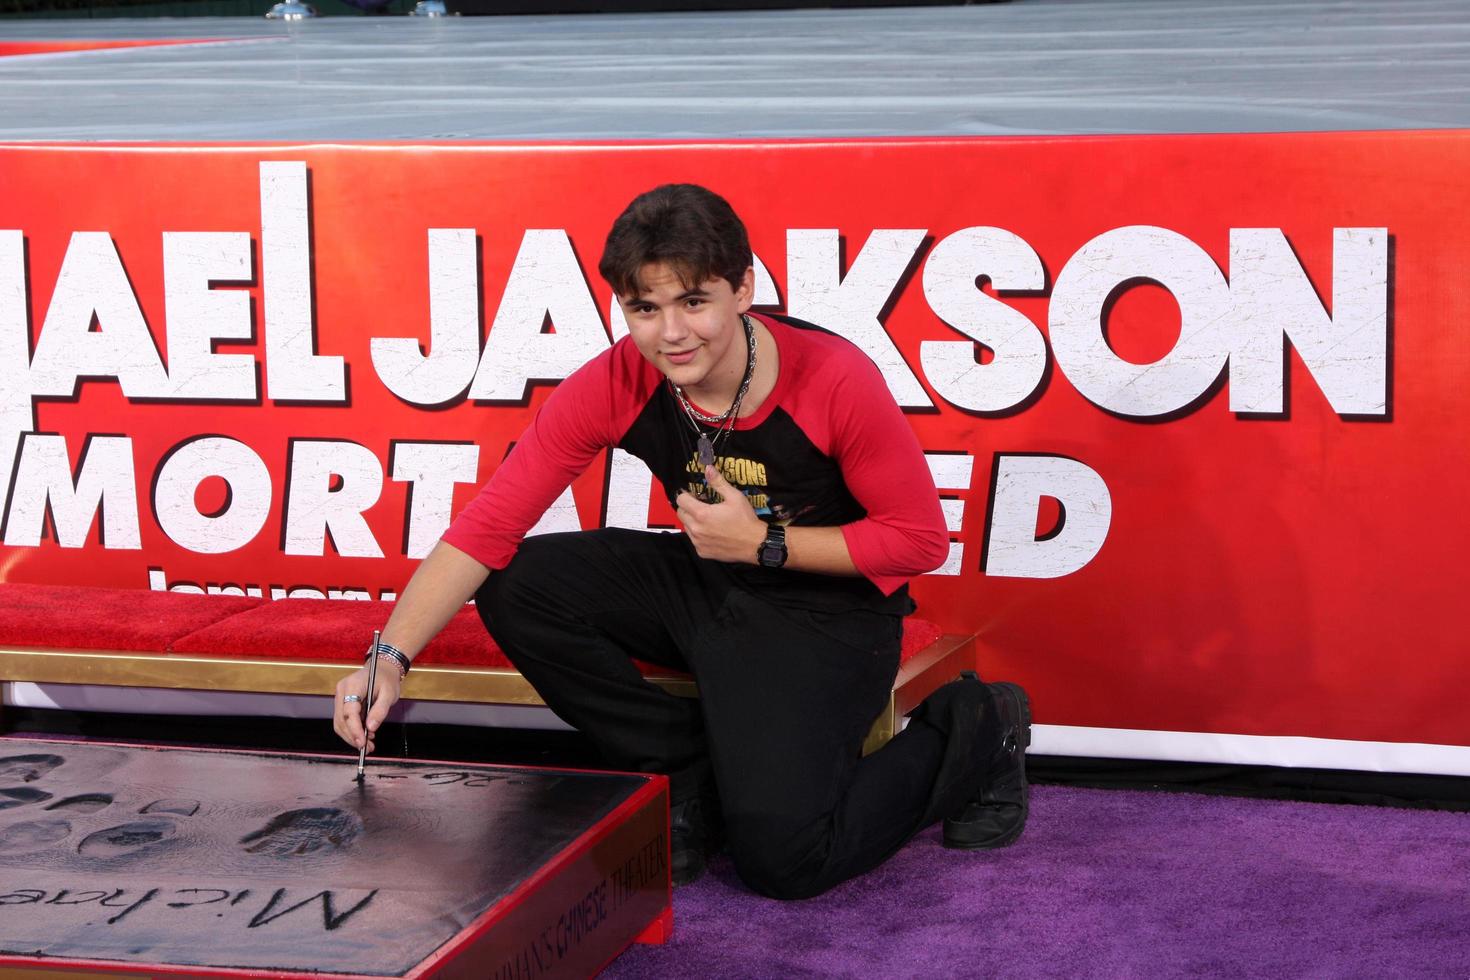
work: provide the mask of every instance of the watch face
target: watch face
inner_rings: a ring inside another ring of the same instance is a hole
[[[768,567],[781,567],[785,563],[787,556],[787,550],[784,539],[784,533],[769,535],[758,553],[758,560],[761,565]]]

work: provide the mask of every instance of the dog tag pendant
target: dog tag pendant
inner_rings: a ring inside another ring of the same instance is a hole
[[[701,433],[698,438],[697,449],[699,463],[701,467],[711,466],[715,464],[715,456],[713,446],[707,434]]]

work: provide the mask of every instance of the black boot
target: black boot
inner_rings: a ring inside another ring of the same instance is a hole
[[[702,876],[706,868],[707,857],[721,846],[722,824],[718,803],[713,797],[696,796],[670,806],[671,838],[671,879],[675,886],[690,884]]]
[[[1022,834],[1029,812],[1029,788],[1025,771],[1025,749],[1030,743],[1030,716],[1029,701],[1024,689],[1015,683],[999,682],[986,685],[989,697],[984,709],[990,717],[981,719],[975,750],[983,763],[980,768],[981,778],[975,794],[955,815],[944,820],[943,841],[946,847],[964,849],[996,848],[1010,845]],[[971,671],[961,675],[976,678]]]

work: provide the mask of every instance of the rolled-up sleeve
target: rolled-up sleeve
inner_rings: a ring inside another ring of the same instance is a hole
[[[838,462],[848,489],[866,512],[866,517],[841,527],[849,553],[857,569],[885,594],[890,594],[911,578],[939,567],[949,554],[948,532],[938,493],[918,439],[885,384],[879,370],[863,356],[854,359],[834,388],[830,405],[833,458]]]

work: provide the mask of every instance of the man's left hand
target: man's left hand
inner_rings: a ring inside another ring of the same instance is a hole
[[[766,525],[755,513],[744,493],[729,483],[715,466],[705,466],[706,484],[720,496],[720,502],[713,504],[702,502],[686,491],[679,494],[676,500],[678,518],[699,555],[704,558],[725,562],[755,564],[757,552],[766,536]]]

